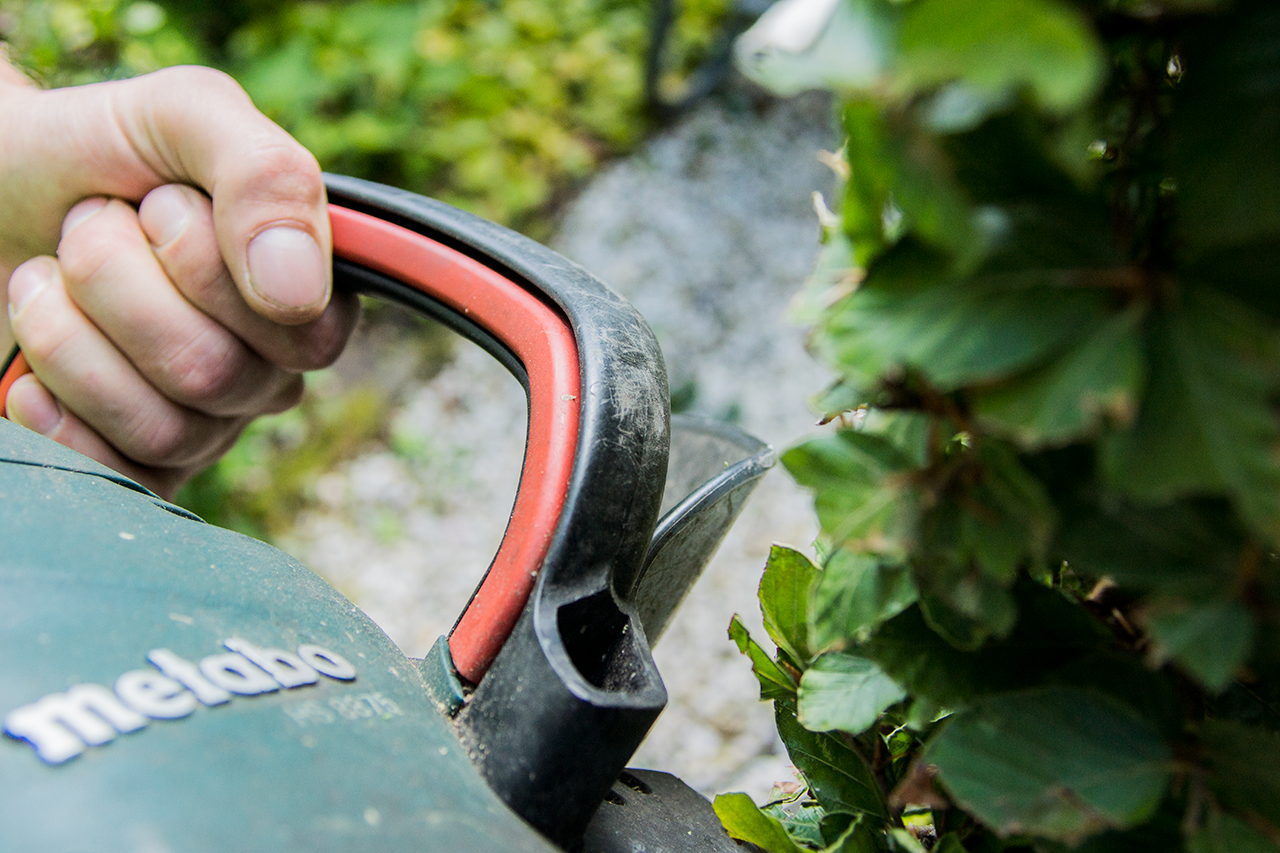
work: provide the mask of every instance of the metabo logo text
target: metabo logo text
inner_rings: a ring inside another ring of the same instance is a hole
[[[99,746],[112,741],[116,735],[140,730],[153,719],[178,719],[192,714],[200,703],[210,707],[228,702],[234,695],[251,696],[315,684],[321,676],[342,681],[355,680],[356,668],[342,656],[314,644],[299,645],[295,652],[256,646],[235,637],[222,643],[230,652],[211,655],[194,664],[167,649],[153,649],[146,657],[155,669],[139,669],[124,673],[115,680],[114,690],[95,683],[78,684],[63,693],[53,693],[5,715],[3,726],[6,735],[29,742],[41,759],[52,764],[62,763],[80,754],[87,745]]]

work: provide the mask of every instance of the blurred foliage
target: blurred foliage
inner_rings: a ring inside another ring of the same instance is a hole
[[[842,97],[846,144],[835,163],[844,180],[837,213],[823,208],[824,252],[798,306],[814,327],[811,348],[840,378],[818,401],[833,431],[785,452],[782,463],[813,494],[821,526],[817,562],[791,549],[774,549],[759,590],[772,656],[735,621],[729,634],[750,658],[792,759],[808,783],[804,794],[760,809],[740,794],[716,800],[729,831],[773,853],[807,850],[1060,853],[1280,851],[1280,267],[1280,6],[1267,2],[1196,0],[790,0],[738,41],[741,66],[781,92],[830,87]]]
[[[260,108],[315,153],[323,168],[428,194],[543,239],[550,235],[556,202],[607,159],[628,151],[649,128],[643,97],[643,59],[649,36],[649,7],[627,0],[359,0],[355,2],[263,2],[259,0],[0,0],[0,34],[14,60],[45,86],[63,86],[132,76],[173,64],[194,63],[216,66],[239,80]],[[179,500],[214,522],[266,538],[282,531],[308,497],[316,476],[371,442],[387,439],[383,423],[393,401],[358,388],[331,400],[310,387],[302,409],[256,422],[224,460],[195,478]],[[668,65],[674,75],[702,61],[730,0],[688,0],[681,4]]]
[[[270,540],[286,533],[295,517],[314,497],[316,477],[369,446],[374,440],[383,440],[389,408],[384,394],[367,385],[339,395],[308,393],[299,406],[279,415],[263,417],[251,423],[235,446],[215,465],[203,470],[182,490],[178,502],[195,513],[222,526],[261,539]]]
[[[645,131],[641,60],[648,38],[646,6],[625,0],[514,0],[498,4],[477,0],[359,0],[355,2],[128,2],[124,0],[0,0],[0,30],[15,59],[50,86],[132,75],[175,63],[192,62],[216,66],[235,76],[262,109],[309,148],[327,169],[430,194],[495,220],[546,236],[547,224],[536,220],[551,200],[610,156],[628,149]],[[689,2],[680,20],[683,62],[699,58],[699,26],[713,26],[726,0]]]

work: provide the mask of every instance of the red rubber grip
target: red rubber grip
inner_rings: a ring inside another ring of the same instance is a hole
[[[507,530],[486,576],[449,638],[450,652],[459,674],[473,683],[480,680],[511,633],[531,593],[565,502],[577,444],[580,376],[576,344],[569,323],[559,311],[524,288],[472,258],[427,237],[368,215],[330,204],[334,254],[405,283],[463,314],[507,345],[527,369],[529,385],[529,412],[526,454],[522,474]],[[31,369],[20,353],[0,380],[0,413],[12,382]]]
[[[19,351],[0,379],[0,417],[7,417],[6,410],[8,393],[13,383],[22,376],[32,371],[24,355]]]
[[[522,287],[475,260],[426,237],[380,219],[330,205],[335,254],[414,286],[476,322],[512,349],[528,372],[530,401],[526,457],[507,532],[480,588],[448,639],[450,652],[459,675],[478,683],[512,631],[533,588],[565,501],[576,448],[578,427],[579,370],[576,343],[567,321],[559,312]]]

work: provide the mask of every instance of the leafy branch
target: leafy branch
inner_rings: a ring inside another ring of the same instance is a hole
[[[1261,2],[1078,0],[840,0],[802,49],[768,17],[740,41],[739,63],[761,82],[783,92],[822,86],[839,94],[846,133],[839,214],[826,217],[823,254],[799,304],[814,326],[811,349],[839,375],[817,403],[835,429],[784,453],[783,464],[813,495],[821,526],[818,561],[775,547],[759,593],[766,626],[789,680],[761,693],[776,702],[780,730],[809,789],[798,808],[822,811],[818,835],[782,820],[786,843],[749,838],[769,850],[1123,851],[1280,851],[1280,557],[1280,302],[1280,10]],[[846,745],[846,791],[816,783],[810,740]],[[874,778],[881,809],[847,807],[860,777]]]

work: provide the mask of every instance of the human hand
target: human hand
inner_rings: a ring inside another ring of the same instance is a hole
[[[323,187],[315,158],[256,110],[234,81],[208,69],[182,68],[124,81],[48,92],[11,85],[0,88],[0,224],[0,276],[12,267],[8,295],[11,327],[35,373],[11,387],[7,414],[15,421],[87,454],[169,498],[190,475],[222,454],[253,416],[290,407],[301,393],[301,371],[324,366],[337,357],[355,322],[356,302],[345,295],[330,301],[330,239]]]

